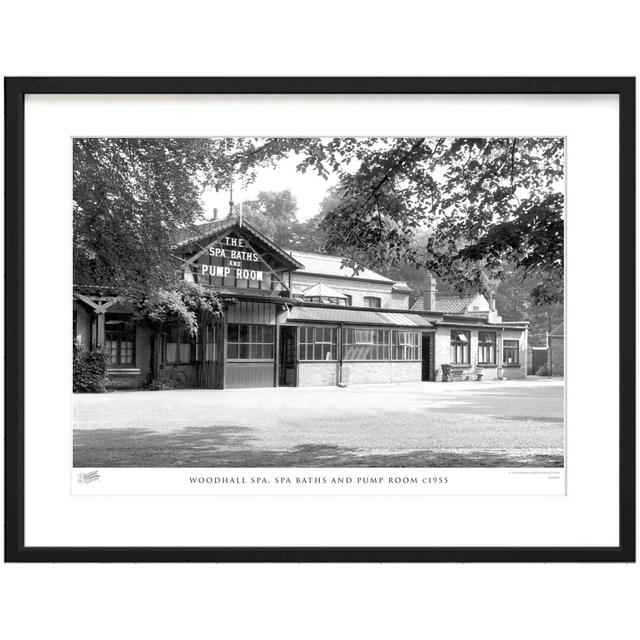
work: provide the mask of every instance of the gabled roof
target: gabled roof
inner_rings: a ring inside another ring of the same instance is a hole
[[[549,336],[554,337],[563,337],[564,335],[564,322],[563,322],[558,325],[550,332],[549,331]]]
[[[190,250],[196,253],[218,236],[235,229],[239,235],[247,235],[252,238],[251,242],[256,241],[276,255],[292,270],[300,269],[303,265],[294,258],[290,254],[279,247],[263,234],[246,222],[240,223],[235,219],[225,219],[212,221],[199,225],[193,230],[186,230],[178,233],[176,237],[176,249]]]
[[[311,297],[332,298],[336,298],[347,299],[347,296],[339,292],[325,284],[321,282],[310,287],[304,290],[303,295],[306,298]]]
[[[436,297],[436,306],[435,311],[446,313],[464,313],[478,295],[474,295],[461,297],[452,296]],[[424,311],[424,297],[420,296],[412,306],[410,310],[419,311]]]
[[[348,278],[385,283],[392,285],[394,281],[366,268],[359,271],[358,274],[354,274],[353,269],[342,265],[344,258],[336,256],[306,252],[295,250],[290,250],[289,253],[294,259],[302,264],[303,268],[299,269],[298,273],[328,276],[329,277]]]
[[[398,281],[400,282],[395,282],[392,287],[392,291],[395,292],[403,292],[410,293],[414,290],[404,281]]]

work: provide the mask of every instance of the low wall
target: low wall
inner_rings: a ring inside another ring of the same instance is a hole
[[[348,384],[364,384],[381,383],[404,382],[415,382],[421,380],[421,374],[422,364],[419,362],[343,362],[343,380]]]
[[[421,380],[421,362],[343,362],[343,381],[347,384],[367,384],[401,382],[415,382]],[[333,386],[339,383],[339,362],[298,362],[298,386]]]
[[[335,386],[338,382],[338,363],[334,361],[327,362],[321,361],[316,362],[299,362],[298,367],[298,386]]]

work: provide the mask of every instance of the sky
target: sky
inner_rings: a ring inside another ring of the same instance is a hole
[[[253,200],[260,191],[277,191],[290,190],[298,204],[298,219],[304,221],[318,213],[320,203],[325,196],[329,187],[337,182],[337,178],[333,176],[326,180],[309,171],[303,174],[296,171],[296,166],[299,160],[294,156],[281,161],[276,168],[267,168],[259,170],[255,182],[245,189],[240,191],[240,184],[234,185],[233,201],[238,204],[243,200]],[[206,218],[210,220],[213,216],[213,209],[218,207],[218,217],[225,217],[229,211],[229,191],[217,192],[212,189],[204,193],[202,197]]]

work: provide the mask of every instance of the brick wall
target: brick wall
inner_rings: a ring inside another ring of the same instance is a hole
[[[391,296],[391,303],[388,308],[401,309],[409,309],[409,293],[403,293],[393,292]]]
[[[338,362],[323,362],[300,362],[298,365],[298,386],[335,386],[338,382]]]
[[[564,376],[564,336],[549,336],[548,340],[549,344],[549,364],[552,376]]]
[[[343,362],[343,379],[349,384],[385,383],[398,382],[413,382],[421,380],[421,362]]]

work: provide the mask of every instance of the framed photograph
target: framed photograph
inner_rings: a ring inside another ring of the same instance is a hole
[[[635,561],[635,78],[293,78],[5,78],[6,256],[6,520],[6,561],[548,562]]]

